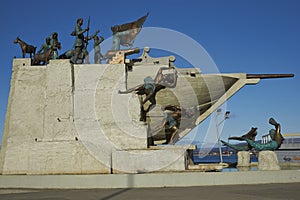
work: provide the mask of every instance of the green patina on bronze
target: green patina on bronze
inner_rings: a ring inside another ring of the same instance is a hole
[[[270,124],[275,126],[275,129],[270,129],[269,134],[271,139],[272,140],[267,143],[263,144],[256,142],[255,141],[255,137],[257,133],[256,130],[258,128],[254,128],[246,134],[240,137],[232,137],[228,139],[242,140],[246,141],[248,144],[248,146],[235,145],[227,143],[228,142],[221,141],[223,144],[235,150],[240,151],[245,151],[250,150],[253,148],[259,151],[270,150],[274,150],[279,149],[284,139],[281,133],[281,128],[280,124],[276,122],[273,118],[270,118],[269,121]]]

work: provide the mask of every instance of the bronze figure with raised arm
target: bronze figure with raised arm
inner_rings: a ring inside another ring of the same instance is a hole
[[[141,97],[140,104],[141,109],[140,114],[140,121],[146,121],[146,115],[149,111],[155,107],[156,103],[156,94],[161,90],[167,88],[172,88],[176,87],[177,81],[177,70],[173,68],[163,67],[158,70],[156,77],[153,81],[152,77],[148,76],[144,79],[144,83],[136,86],[125,91],[119,91],[120,94],[127,94],[133,92],[135,92],[140,96],[145,95],[147,96],[143,99]],[[151,103],[146,110],[144,107],[144,104],[148,101]],[[170,71],[171,69],[173,73],[165,73]]]

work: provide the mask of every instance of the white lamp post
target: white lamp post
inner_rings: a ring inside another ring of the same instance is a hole
[[[220,136],[218,128],[219,126],[220,125],[227,119],[229,118],[230,111],[226,111],[226,112],[223,119],[218,123],[217,120],[218,114],[219,116],[222,112],[222,109],[218,109],[215,113],[215,118],[216,130],[218,143],[220,158],[221,163],[223,163],[223,160],[221,147]]]

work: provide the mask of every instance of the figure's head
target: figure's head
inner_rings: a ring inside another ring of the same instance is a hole
[[[81,26],[82,24],[83,26],[83,18],[78,18],[77,20],[77,24]]]
[[[57,39],[58,37],[58,33],[56,32],[55,31],[52,35],[53,40],[54,39]]]
[[[19,35],[14,41],[15,44],[18,43],[19,39],[20,41],[19,37]]]
[[[93,38],[95,41],[99,41],[99,38],[96,34]]]
[[[148,76],[144,78],[144,83],[145,83],[148,84],[146,83],[153,84],[154,84],[154,81],[152,77],[150,76]]]
[[[46,44],[50,44],[50,40],[51,40],[48,36],[45,41],[46,41]]]

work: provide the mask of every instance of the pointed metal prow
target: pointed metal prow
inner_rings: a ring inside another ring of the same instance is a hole
[[[258,78],[262,79],[275,78],[287,78],[294,77],[294,74],[247,74],[246,77],[248,79],[254,79]]]

